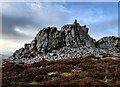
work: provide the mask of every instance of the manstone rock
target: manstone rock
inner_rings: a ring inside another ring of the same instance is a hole
[[[104,37],[97,41],[91,37],[88,33],[89,30],[86,25],[82,26],[78,23],[77,24],[77,20],[75,20],[73,24],[69,24],[65,25],[62,26],[61,30],[57,30],[57,28],[55,27],[50,27],[44,28],[38,32],[34,39],[34,40],[31,41],[31,43],[26,43],[24,46],[24,48],[20,48],[20,49],[15,51],[12,56],[9,57],[6,61],[10,62],[21,63],[21,62],[30,64],[36,62],[38,62],[42,60],[48,60],[48,61],[52,60],[56,60],[69,58],[73,58],[86,57],[92,55],[96,57],[97,58],[101,58],[106,55],[105,54],[113,56],[120,56],[120,37],[110,36],[112,37]]]

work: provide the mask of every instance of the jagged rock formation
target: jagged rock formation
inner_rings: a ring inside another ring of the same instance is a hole
[[[99,48],[113,51],[120,51],[120,37],[116,37],[112,36],[113,37],[104,37],[97,41],[96,43],[96,47]]]
[[[41,52],[45,51],[45,52],[47,51],[59,49],[66,46],[69,47],[80,47],[82,46],[95,47],[95,43],[94,45],[95,40],[88,35],[88,27],[87,29],[86,25],[81,27],[77,22],[75,19],[75,22],[73,24],[65,25],[62,27],[60,31],[58,31],[56,27],[52,27],[44,28],[43,30],[39,31],[35,38],[36,42],[37,40],[37,44],[36,46],[38,50],[39,51],[43,51]]]
[[[109,54],[113,56],[120,56],[120,37],[113,37],[115,36],[109,37],[104,37],[96,42],[96,40],[89,36],[88,31],[89,30],[86,26],[80,26],[79,22],[78,24],[76,19],[75,22],[72,24],[68,24],[63,26],[59,32],[56,27],[50,27],[44,28],[44,29],[39,31],[35,38],[29,43],[25,44],[24,48],[21,48],[15,52],[14,52],[13,56],[8,59],[9,62],[21,62],[30,63],[37,62],[44,59],[47,60],[55,60],[65,58],[74,58],[84,56],[82,57],[86,56],[93,55],[97,57],[103,57],[100,55],[105,54]]]

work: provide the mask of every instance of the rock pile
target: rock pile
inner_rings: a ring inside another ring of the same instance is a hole
[[[72,58],[83,57],[91,55],[93,55],[97,57],[101,57],[101,55],[105,54],[109,54],[113,56],[120,56],[120,37],[113,37],[115,36],[109,37],[104,37],[101,39],[97,41],[91,37],[90,36],[88,33],[88,29],[89,30],[86,26],[81,26],[78,22],[77,24],[77,20],[74,20],[76,21],[72,24],[68,24],[63,26],[59,32],[56,27],[49,27],[45,28],[42,30],[40,30],[34,39],[34,40],[31,41],[31,43],[25,44],[24,48],[20,48],[20,49],[15,51],[14,54],[6,61],[12,62],[21,63],[19,62],[30,63],[37,62],[41,60],[56,60],[66,58]]]
[[[87,56],[92,57],[99,59],[104,57],[105,56],[120,56],[120,54],[115,52],[110,51],[98,48],[86,47],[85,45],[84,47],[74,48],[68,47],[64,47],[59,50],[52,50],[51,52],[47,52],[49,53],[42,55],[44,54],[37,54],[35,57],[31,58],[26,57],[20,58],[11,57],[6,61],[18,63],[23,63],[21,62],[29,64],[36,62],[38,62],[42,60],[48,60],[46,61],[55,60],[70,58],[77,58],[81,57],[85,58],[83,57],[89,57]]]

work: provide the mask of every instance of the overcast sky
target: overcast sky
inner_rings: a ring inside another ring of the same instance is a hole
[[[54,26],[58,28],[59,29],[63,26],[61,25],[73,23],[74,19],[77,19],[81,26],[82,25],[87,25],[87,26],[89,29],[89,33],[93,38],[98,40],[99,39],[102,37],[107,36],[118,36],[118,3],[116,2],[91,2],[87,3],[89,2],[56,2],[58,3],[52,2],[41,2],[35,3],[21,2],[14,2],[10,3],[2,3],[2,12],[0,12],[1,15],[2,13],[2,39],[0,39],[0,51],[1,51],[6,54],[13,52],[18,49],[24,46],[24,43],[29,43],[35,36],[37,32],[45,27],[52,26]]]

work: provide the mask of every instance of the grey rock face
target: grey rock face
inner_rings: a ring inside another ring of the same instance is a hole
[[[40,51],[45,51],[45,52],[47,51],[59,49],[65,46],[70,47],[77,47],[82,46],[95,47],[94,41],[95,40],[91,38],[88,34],[88,28],[86,26],[82,26],[82,28],[76,20],[74,23],[75,24],[64,25],[59,32],[56,27],[52,27],[44,28],[43,30],[39,31],[35,38],[35,39],[37,42],[37,50]]]
[[[35,39],[37,42],[36,46],[38,51],[46,52],[51,50],[58,49],[62,47],[62,39],[61,39],[59,31],[58,32],[56,27],[49,27],[47,28],[42,29],[44,30],[39,31],[35,38]]]
[[[97,47],[102,49],[106,49],[112,51],[119,51],[120,53],[120,37],[116,37],[112,36],[113,37],[104,37],[97,41],[96,44]]]

